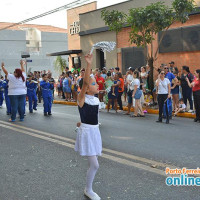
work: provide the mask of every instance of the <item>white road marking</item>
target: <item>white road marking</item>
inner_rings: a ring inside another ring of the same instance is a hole
[[[175,166],[171,166],[160,162],[155,161],[125,153],[105,148],[103,148],[103,152],[107,152],[115,155],[115,156],[103,153],[103,157],[116,162],[141,169],[142,169],[162,175],[167,176],[164,174],[164,170],[162,170],[150,167],[150,166],[138,163],[126,159],[130,159],[139,161],[153,165],[159,166],[162,167],[166,167],[176,168]],[[0,126],[9,129],[26,134],[35,137],[52,142],[66,146],[71,148],[75,148],[74,147],[75,140],[65,137],[60,136],[42,131],[33,129],[19,125],[12,123],[5,122],[0,120]],[[120,156],[124,158],[115,157]],[[43,135],[38,135],[38,134],[42,134]],[[55,140],[58,139],[60,140]],[[64,141],[59,141],[62,140]]]

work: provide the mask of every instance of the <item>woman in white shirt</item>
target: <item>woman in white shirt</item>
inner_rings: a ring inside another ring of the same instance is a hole
[[[133,75],[134,79],[132,83],[132,84],[134,88],[133,92],[132,97],[135,98],[135,106],[134,113],[133,117],[139,117],[137,116],[144,117],[144,113],[143,112],[141,103],[140,99],[142,95],[142,90],[141,92],[140,87],[139,73],[138,71],[134,71]],[[141,114],[138,115],[138,109],[139,109]]]
[[[24,121],[25,105],[24,103],[25,101],[27,91],[26,86],[26,76],[24,68],[24,63],[21,59],[20,66],[21,64],[21,69],[15,69],[14,74],[10,74],[5,68],[3,62],[1,65],[3,71],[7,76],[8,81],[9,79],[8,86],[8,95],[10,99],[11,107],[11,119],[8,121],[14,122],[16,119],[16,114],[18,110],[20,117],[20,121]]]
[[[165,101],[169,98],[171,98],[171,86],[170,82],[168,78],[165,78],[165,74],[164,70],[161,70],[158,76],[158,79],[156,80],[156,84],[158,96],[157,99],[158,97],[159,111],[159,119],[155,122],[162,122],[163,108]],[[168,125],[169,121],[169,115],[167,107],[167,102],[166,105],[166,122]]]

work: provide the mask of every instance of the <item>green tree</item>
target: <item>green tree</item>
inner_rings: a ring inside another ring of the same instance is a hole
[[[62,73],[65,69],[67,67],[67,63],[65,59],[64,60],[61,56],[57,56],[57,57],[54,63],[54,68],[57,72]]]
[[[129,35],[129,41],[139,47],[144,47],[145,55],[147,55],[147,60],[150,67],[150,72],[149,76],[150,80],[150,89],[152,90],[154,86],[153,73],[154,69],[153,65],[155,60],[157,59],[159,47],[166,32],[170,27],[173,24],[178,21],[184,24],[189,18],[189,13],[195,10],[196,6],[194,0],[174,0],[171,7],[167,6],[162,2],[153,3],[143,8],[142,7],[138,8],[131,8],[128,14],[115,10],[111,11],[104,9],[102,10],[101,15],[102,19],[104,20],[106,25],[108,25],[111,31],[116,31],[117,33],[121,31],[123,27],[130,27],[131,29]],[[154,53],[153,46],[153,42],[158,32],[163,31],[159,41],[157,50]]]

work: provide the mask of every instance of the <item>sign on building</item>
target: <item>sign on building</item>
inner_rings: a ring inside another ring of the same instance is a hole
[[[78,34],[80,31],[80,22],[78,21],[74,22],[72,22],[74,23],[70,25],[70,34],[73,35]]]

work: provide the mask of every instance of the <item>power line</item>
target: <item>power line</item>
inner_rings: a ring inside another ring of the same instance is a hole
[[[24,24],[30,21],[46,16],[60,11],[63,10],[71,8],[77,6],[78,4],[82,4],[91,0],[77,0],[75,1],[74,1],[70,3],[65,5],[49,11],[33,17],[27,19],[19,22],[17,23],[13,23],[13,24],[0,29],[0,31],[3,30],[5,30],[12,27],[22,24]]]

